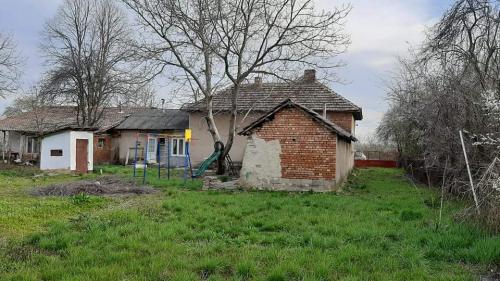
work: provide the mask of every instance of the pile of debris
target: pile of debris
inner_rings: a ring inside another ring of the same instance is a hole
[[[238,190],[243,188],[240,186],[237,178],[233,178],[224,176],[206,176],[202,178],[203,182],[203,190]]]
[[[71,196],[80,194],[97,195],[115,195],[136,194],[134,195],[143,194],[149,194],[157,192],[154,188],[147,186],[141,186],[132,180],[128,180],[115,176],[105,176],[92,180],[86,180],[56,184],[35,188],[31,192],[31,194],[37,196]]]

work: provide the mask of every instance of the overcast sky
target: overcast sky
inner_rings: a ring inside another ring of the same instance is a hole
[[[340,78],[346,81],[346,84],[334,84],[330,86],[337,92],[363,108],[364,120],[359,123],[357,129],[358,136],[363,137],[372,134],[387,107],[385,84],[395,67],[397,56],[405,55],[409,46],[420,43],[424,36],[424,29],[436,22],[444,11],[450,6],[453,0],[354,0],[350,1],[318,0],[318,8],[327,10],[336,5],[349,2],[353,7],[352,11],[347,19],[346,27],[351,36],[352,43],[347,54],[342,56],[342,60],[346,62],[347,66],[338,70]],[[29,85],[36,82],[43,68],[43,61],[38,50],[40,39],[40,31],[45,21],[53,16],[62,0],[0,0],[0,31],[12,34],[17,42],[19,50],[25,59],[24,68],[23,85]],[[12,101],[13,97],[4,100],[0,99],[0,113]],[[160,88],[159,95],[163,93]]]

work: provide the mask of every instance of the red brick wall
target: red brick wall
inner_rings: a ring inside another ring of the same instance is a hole
[[[277,113],[272,121],[264,123],[262,127],[256,130],[257,136],[267,141],[276,140],[280,140],[281,150],[281,168],[282,178],[289,179],[322,179],[331,180],[335,179],[336,147],[336,135],[331,132],[313,120],[310,116],[299,109],[293,108],[284,109]]]
[[[349,132],[352,132],[353,120],[353,115],[352,113],[340,112],[327,112],[327,118],[334,123],[338,125]]]
[[[99,164],[111,163],[112,161],[112,149],[111,136],[107,135],[94,135],[94,156],[93,154],[94,163]],[[100,148],[98,147],[98,143],[100,138],[104,139],[104,147]]]

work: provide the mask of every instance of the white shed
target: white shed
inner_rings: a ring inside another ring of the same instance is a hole
[[[70,128],[62,129],[43,136],[41,140],[40,159],[40,170],[59,170],[63,169],[83,173],[93,170],[93,132],[89,130]]]

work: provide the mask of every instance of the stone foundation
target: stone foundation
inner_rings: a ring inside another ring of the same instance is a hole
[[[250,189],[264,190],[277,191],[292,191],[303,192],[307,191],[322,192],[328,192],[337,190],[337,186],[335,180],[327,180],[317,179],[313,180],[309,179],[287,179],[281,178],[265,179],[261,179],[258,181],[253,180],[251,181],[246,181],[242,175],[239,182],[240,186]]]

